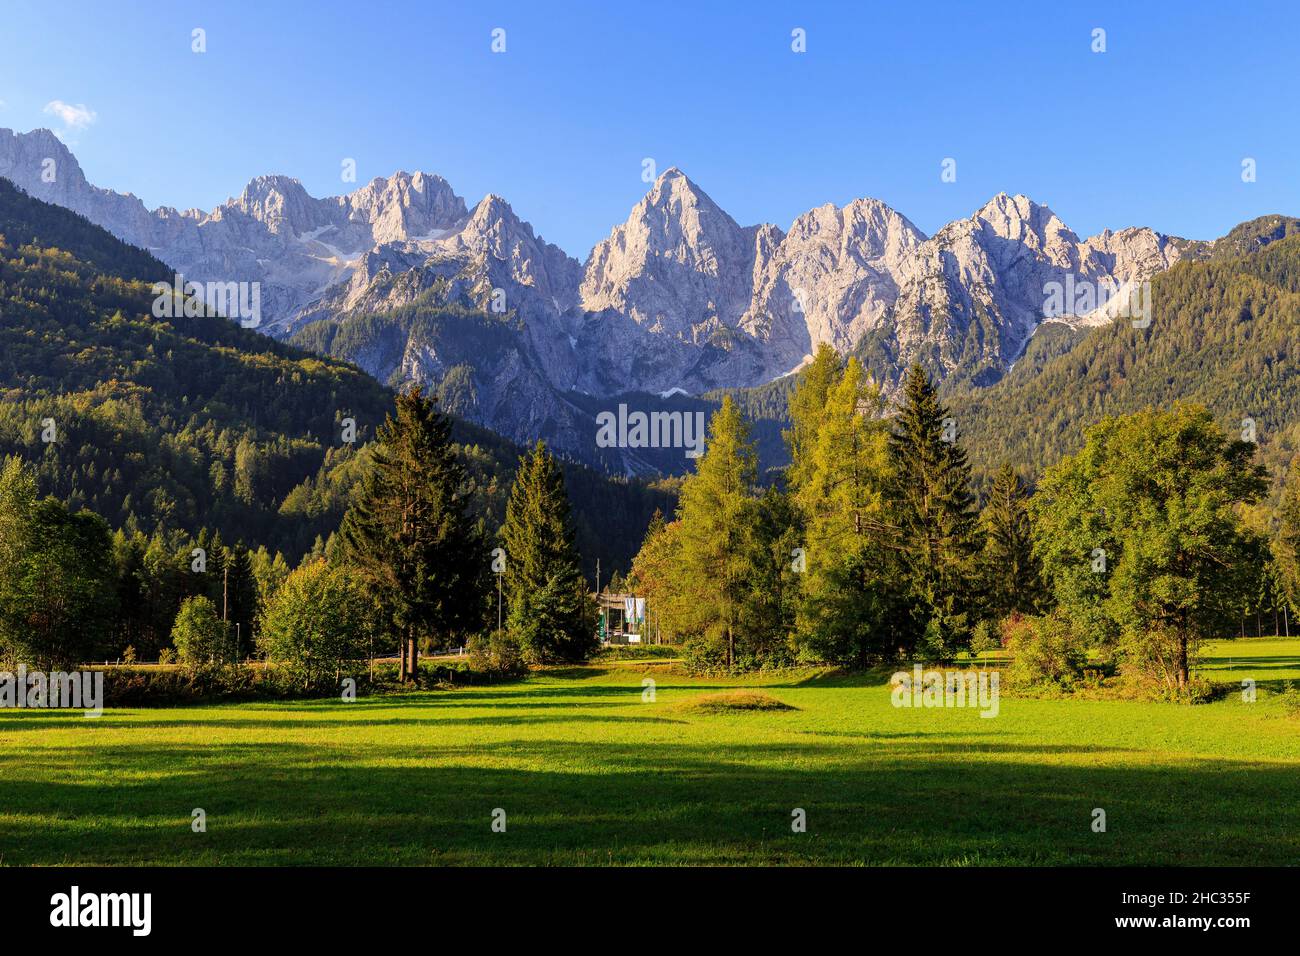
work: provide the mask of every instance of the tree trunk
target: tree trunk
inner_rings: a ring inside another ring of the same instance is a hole
[[[734,632],[732,624],[728,622],[728,647],[727,660],[728,668],[731,669],[734,665]]]
[[[412,682],[418,683],[419,677],[419,657],[418,638],[413,636],[409,640],[409,651],[408,655],[409,661],[410,678]]]
[[[1185,690],[1189,680],[1188,655],[1188,641],[1186,635],[1180,634],[1178,641],[1177,670],[1177,678],[1179,690]]]
[[[405,636],[399,641],[399,653],[400,657],[399,672],[399,683],[405,683],[407,676],[407,642]]]

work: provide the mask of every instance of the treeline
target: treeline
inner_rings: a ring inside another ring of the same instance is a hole
[[[541,443],[519,460],[500,528],[489,528],[476,512],[472,479],[452,438],[452,422],[416,389],[397,397],[395,411],[382,425],[338,534],[314,548],[294,570],[281,554],[228,545],[207,531],[196,538],[110,531],[103,518],[39,493],[33,468],[13,456],[0,463],[0,658],[50,670],[101,659],[175,662],[208,679],[254,657],[272,661],[304,687],[321,687],[359,670],[375,654],[398,653],[400,680],[416,680],[420,655],[467,644],[481,670],[509,672],[529,664],[584,660],[596,646],[596,609],[583,574],[563,471]]]
[[[1032,481],[1005,466],[997,470],[981,507],[957,423],[920,367],[911,368],[892,418],[856,358],[844,363],[825,346],[801,375],[790,401],[789,466],[781,487],[759,488],[748,427],[736,404],[727,400],[712,421],[707,452],[684,483],[675,519],[655,523],[634,563],[631,588],[646,596],[661,635],[681,642],[699,667],[736,669],[819,661],[858,667],[903,659],[950,661],[965,652],[1012,647],[1019,679],[1072,686],[1088,667],[1117,671],[1176,693],[1192,693],[1190,664],[1200,639],[1231,635],[1249,612],[1290,608],[1295,600],[1295,545],[1300,539],[1300,492],[1288,499],[1291,536],[1272,541],[1248,518],[1267,490],[1266,471],[1253,461],[1255,446],[1226,435],[1204,409],[1189,405],[1105,420],[1087,433],[1083,449]]]

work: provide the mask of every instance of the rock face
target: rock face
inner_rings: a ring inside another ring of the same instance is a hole
[[[877,328],[869,332],[859,347],[879,376],[892,385],[911,362],[920,359],[940,377],[959,376],[981,386],[995,382],[1019,356],[1030,336],[1045,320],[1083,326],[1112,320],[1131,290],[1202,245],[1173,240],[1147,229],[1128,229],[1081,240],[1047,207],[1006,193],[998,195],[969,218],[952,222],[914,250],[894,304]]]
[[[741,321],[742,328],[766,342],[770,368],[778,375],[799,365],[823,341],[843,352],[849,352],[866,331],[877,327],[898,295],[900,282],[908,276],[917,248],[926,238],[910,221],[877,199],[858,199],[841,208],[828,204],[801,215],[774,249],[757,279],[752,301]]]
[[[0,172],[34,196],[72,209],[125,240],[148,249],[193,281],[260,283],[261,331],[351,360],[386,382],[435,384],[460,412],[519,441],[545,437],[562,450],[591,459],[593,402],[613,406],[620,395],[757,385],[794,371],[825,341],[843,353],[857,348],[888,389],[912,360],[923,359],[935,373],[987,384],[1002,376],[1045,320],[1087,325],[1113,320],[1114,311],[1078,292],[1090,288],[1121,297],[1184,257],[1208,255],[1209,245],[1171,238],[1140,227],[1080,240],[1046,207],[1006,193],[928,238],[903,216],[875,198],[818,207],[798,217],[786,232],[771,224],[740,226],[679,169],[668,169],[583,264],[546,242],[498,196],[488,195],[471,210],[443,178],[416,171],[376,179],[347,195],[317,200],[286,176],[262,176],[212,211],[147,209],[139,199],[91,185],[64,144],[46,129],[20,134],[0,129]],[[602,453],[601,464],[636,471],[643,463]],[[1053,283],[1062,286],[1061,303],[1048,302]]]

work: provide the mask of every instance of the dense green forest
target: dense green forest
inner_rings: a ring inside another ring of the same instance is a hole
[[[1224,239],[1223,249],[1248,254],[1217,254],[1208,261],[1181,263],[1152,280],[1153,314],[1150,328],[1138,329],[1123,321],[1091,330],[1066,352],[1059,349],[1075,333],[1055,324],[1046,325],[1032,338],[1026,361],[1017,364],[1002,381],[984,390],[953,385],[945,393],[977,474],[989,475],[1004,461],[1033,474],[1082,446],[1085,428],[1108,415],[1131,413],[1148,407],[1167,408],[1179,400],[1205,405],[1224,429],[1256,441],[1273,476],[1280,477],[1300,443],[1300,375],[1294,357],[1296,330],[1300,317],[1300,236],[1294,235],[1296,221],[1271,217],[1238,227]],[[1045,334],[1052,336],[1045,344],[1035,341]],[[1262,244],[1270,236],[1288,236]]]

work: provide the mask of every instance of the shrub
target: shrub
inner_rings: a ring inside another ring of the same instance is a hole
[[[1081,642],[1066,620],[1058,615],[1027,616],[1014,614],[1001,621],[1002,644],[1013,656],[1010,672],[1011,682],[1023,685],[1053,685],[1066,688],[1072,687],[1082,674],[1087,658]]]
[[[495,630],[488,635],[476,635],[470,638],[467,645],[471,668],[479,673],[503,676],[514,676],[527,671],[518,643],[502,630]]]
[[[221,620],[212,601],[204,595],[186,598],[176,616],[171,635],[180,662],[188,672],[209,674],[219,671],[233,661],[235,648],[231,632],[226,622]]]
[[[1295,717],[1300,715],[1300,692],[1293,681],[1287,680],[1284,685],[1284,688],[1280,695],[1283,709],[1288,717]]]
[[[996,623],[987,619],[982,619],[976,623],[972,633],[970,652],[973,656],[986,652],[1001,649],[1001,638]]]
[[[371,646],[375,611],[365,588],[349,571],[322,560],[303,565],[288,576],[271,598],[262,616],[259,641],[269,660],[281,666],[290,678],[304,687],[320,687],[362,670]]]

